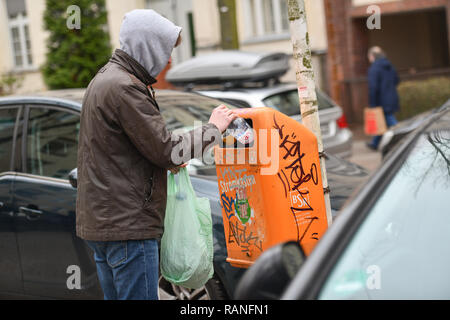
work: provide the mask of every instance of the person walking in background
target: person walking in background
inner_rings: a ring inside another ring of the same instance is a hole
[[[213,144],[219,142],[221,134],[236,117],[233,111],[222,105],[213,110],[209,123],[188,132],[176,135],[169,132],[160,111],[151,85],[155,83],[155,79],[167,64],[173,50],[181,41],[180,28],[152,10],[135,10],[125,15],[120,32],[121,49],[117,49],[108,63],[101,69],[90,83],[83,100],[78,153],[78,185],[76,215],[76,230],[79,237],[85,240],[94,252],[98,277],[106,299],[158,300],[158,279],[159,263],[158,242],[164,231],[164,222],[167,194],[167,170],[176,171],[183,163],[197,156],[191,151],[198,150],[202,152]],[[202,137],[213,137],[209,142]],[[174,150],[181,150],[182,155]]]
[[[384,112],[387,127],[391,127],[397,124],[398,122],[394,114],[400,110],[399,103],[399,99],[397,89],[399,82],[399,78],[397,72],[380,47],[376,46],[369,49],[368,58],[371,65],[368,72],[369,100],[370,107],[382,107]],[[377,150],[382,136],[375,136],[371,142],[366,145],[373,150]]]

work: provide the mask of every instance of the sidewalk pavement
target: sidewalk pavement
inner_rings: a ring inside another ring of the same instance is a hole
[[[378,151],[374,151],[370,149],[366,146],[366,142],[370,141],[372,137],[365,135],[364,131],[363,126],[359,125],[350,125],[350,129],[353,133],[353,141],[352,156],[348,160],[361,166],[365,168],[371,172],[371,173],[375,171],[381,163],[382,159],[381,153]]]

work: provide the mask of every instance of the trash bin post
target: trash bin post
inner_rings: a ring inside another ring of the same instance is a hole
[[[314,72],[311,59],[310,36],[308,30],[306,13],[304,0],[288,0],[288,15],[290,22],[291,37],[293,48],[293,55],[295,63],[301,116],[302,116],[302,123],[316,135],[319,151],[321,157],[320,166],[322,174],[323,184],[324,199],[326,207],[328,226],[332,223],[331,205],[329,195],[329,187],[326,173],[325,158],[321,132],[316,91],[316,87],[314,77]]]

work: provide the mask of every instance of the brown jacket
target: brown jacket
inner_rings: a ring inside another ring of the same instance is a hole
[[[183,162],[193,158],[193,136],[209,130],[213,131],[213,139],[209,141],[202,141],[201,151],[219,141],[220,133],[215,125],[208,124],[182,135],[173,136],[167,130],[157,104],[149,89],[150,85],[156,82],[140,64],[125,52],[117,49],[108,64],[101,69],[87,88],[82,107],[78,154],[78,187],[76,225],[77,235],[85,240],[102,241],[132,240],[157,238],[162,237],[166,204],[167,180],[167,169],[180,164],[173,162],[171,155],[174,148],[183,156]]]

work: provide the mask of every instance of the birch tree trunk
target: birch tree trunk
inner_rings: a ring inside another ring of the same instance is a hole
[[[329,190],[326,172],[325,159],[323,152],[323,146],[318,109],[318,104],[317,100],[314,73],[312,65],[310,44],[304,0],[286,0],[288,3],[288,14],[290,22],[290,29],[293,48],[293,54],[295,62],[298,91],[300,103],[300,110],[303,124],[316,135],[318,144],[321,172],[323,184],[327,219],[330,226],[332,222],[331,208],[329,194]]]

